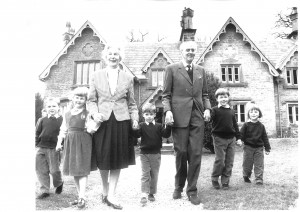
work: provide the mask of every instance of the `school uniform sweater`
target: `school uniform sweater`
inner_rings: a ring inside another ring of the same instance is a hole
[[[166,129],[162,124],[158,123],[152,124],[154,123],[149,123],[148,125],[144,122],[143,122],[139,124],[139,128],[138,130],[134,130],[134,134],[133,132],[134,137],[140,138],[141,136],[140,153],[143,154],[156,154],[161,152],[162,144],[162,137],[166,138],[170,137],[171,133],[171,126],[166,125]]]
[[[266,151],[269,152],[271,148],[270,145],[269,140],[267,135],[266,130],[264,126],[261,122],[257,121],[259,122],[254,123],[252,122],[248,122],[244,123],[241,129],[241,139],[244,143],[244,144],[255,148],[264,146]]]
[[[56,147],[57,142],[57,138],[59,134],[61,124],[62,124],[63,119],[61,116],[57,118],[51,118],[45,117],[40,120],[37,124],[36,128],[35,145],[36,147],[51,148],[51,149]]]
[[[240,139],[240,134],[234,111],[230,108],[220,107],[216,106],[211,109],[212,130],[212,134],[219,137],[223,138],[228,139],[235,137],[236,137],[237,140]]]

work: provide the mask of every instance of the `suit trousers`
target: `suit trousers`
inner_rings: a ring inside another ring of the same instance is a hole
[[[141,166],[142,170],[141,185],[141,189],[142,193],[155,194],[156,194],[157,190],[157,185],[159,172],[161,161],[161,155],[162,154],[159,153],[155,154],[140,154]]]
[[[227,139],[225,138],[221,138],[217,136],[213,136],[213,140],[215,153],[215,161],[213,167],[213,171],[211,177],[212,181],[218,181],[219,176],[221,176],[221,184],[229,184],[229,180],[231,176],[234,160],[235,153],[235,149],[236,137]]]
[[[57,152],[54,147],[54,149],[47,148],[37,147],[36,156],[36,172],[40,185],[40,192],[43,193],[49,193],[50,185],[50,173],[52,176],[53,182],[53,186],[56,187],[60,186],[63,182],[62,180],[62,176],[61,172],[59,168],[60,152]]]
[[[185,181],[187,180],[187,184],[186,191],[187,195],[197,194],[197,182],[200,172],[202,152],[204,135],[204,121],[199,111],[197,110],[193,110],[191,115],[189,127],[183,127],[185,128],[175,127],[172,130],[172,134],[174,143],[174,147],[176,160],[175,188],[176,191],[182,192],[185,185]]]
[[[243,149],[244,150],[243,153],[243,176],[246,176],[250,178],[250,177],[252,173],[253,165],[254,167],[255,182],[263,182],[264,162],[264,152],[263,147],[257,147],[257,148],[249,146],[250,145],[245,145]]]

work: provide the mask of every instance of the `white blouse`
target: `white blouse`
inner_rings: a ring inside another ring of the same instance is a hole
[[[119,69],[118,68],[114,69],[110,68],[107,68],[107,76],[110,89],[111,94],[114,95],[117,86],[118,80]]]

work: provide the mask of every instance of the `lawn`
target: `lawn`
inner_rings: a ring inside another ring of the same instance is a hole
[[[264,186],[258,186],[253,183],[249,184],[244,183],[242,177],[242,149],[239,147],[236,148],[235,160],[229,190],[216,190],[212,188],[210,176],[214,159],[214,155],[205,150],[203,154],[201,170],[198,182],[198,188],[202,203],[197,206],[192,205],[187,199],[185,192],[180,200],[172,200],[172,194],[174,187],[175,161],[173,154],[167,154],[163,155],[158,184],[158,191],[155,202],[149,204],[145,207],[139,206],[140,194],[140,163],[138,155],[136,161],[137,164],[121,171],[117,192],[117,196],[125,210],[137,210],[141,211],[149,209],[154,210],[162,210],[183,211],[204,209],[207,210],[286,210],[295,207],[295,202],[298,197],[298,139],[270,139],[270,143],[272,148],[270,155],[265,155]],[[61,195],[54,194],[55,189],[51,187],[51,192],[50,197],[43,200],[36,200],[36,210],[78,210],[73,206],[69,206],[69,202],[73,200],[76,196],[76,190],[72,177],[64,176],[64,189]],[[112,209],[101,203],[100,197],[101,191],[101,181],[99,171],[93,171],[89,177],[87,192],[87,206],[84,210],[109,210]],[[36,194],[38,190],[38,183],[36,183]],[[251,181],[254,180],[252,175]]]

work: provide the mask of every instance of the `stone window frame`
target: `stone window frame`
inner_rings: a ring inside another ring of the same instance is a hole
[[[97,70],[101,69],[103,68],[103,64],[102,60],[81,60],[79,61],[74,61],[74,72],[73,83],[73,87],[85,86],[89,86],[89,81],[91,77],[91,74]],[[78,67],[81,67],[80,74],[80,76],[79,77]],[[94,70],[92,72],[90,65],[92,64],[94,64],[92,69]],[[85,64],[87,64],[87,68],[85,71],[84,68]],[[78,80],[80,80],[80,83],[78,83]],[[87,74],[84,74],[85,73]]]
[[[232,87],[246,87],[247,85],[244,81],[243,75],[242,72],[242,65],[238,63],[228,63],[230,64],[225,63],[220,65],[220,79],[221,83],[223,86]],[[232,80],[229,80],[229,76],[228,73],[229,69],[227,68],[233,68],[232,73]],[[236,79],[236,76],[235,69],[238,68],[238,74],[237,72],[238,79]],[[223,71],[225,68],[225,80],[223,80]]]
[[[246,105],[247,103],[252,102],[254,102],[249,99],[250,100],[232,100],[231,102],[232,108],[235,112],[235,116],[238,124],[241,124],[246,122],[248,118],[247,116]]]
[[[286,71],[285,78],[285,82],[286,82],[284,87],[287,88],[298,88],[298,76],[297,78],[298,72],[298,67],[286,67],[285,70],[286,68],[285,73]],[[295,75],[294,70],[296,71],[296,77],[293,75]],[[290,80],[289,78],[290,76]]]
[[[149,72],[150,78],[149,76],[150,80],[150,81],[148,89],[155,89],[160,86],[164,86],[165,69],[166,68],[150,68]],[[158,72],[163,73],[160,75],[160,79],[158,74],[158,73],[160,73]],[[155,79],[157,83],[154,84],[154,79]]]
[[[286,108],[287,114],[287,120],[289,124],[297,124],[298,126],[299,118],[299,112],[298,103],[296,102],[290,102],[286,103],[287,110]],[[290,120],[290,115],[292,119],[292,123]]]

